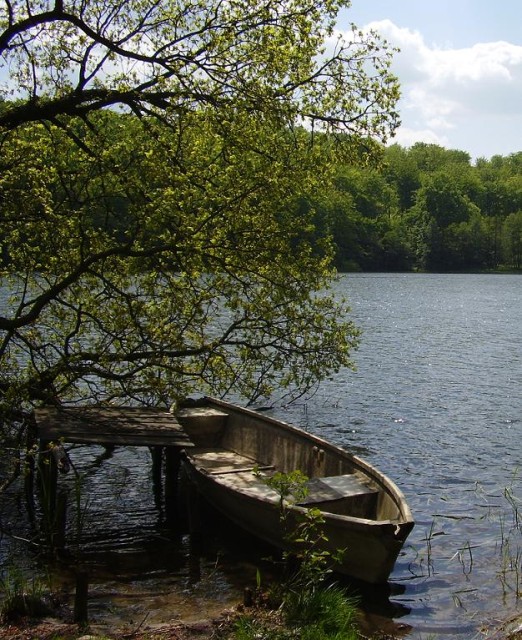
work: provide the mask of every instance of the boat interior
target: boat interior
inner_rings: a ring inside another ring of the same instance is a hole
[[[230,450],[215,448],[196,448],[190,450],[190,458],[198,467],[213,476],[215,481],[233,490],[240,491],[253,497],[260,498],[278,504],[279,494],[267,485],[266,479],[277,470],[273,465],[261,464],[256,460]],[[378,490],[369,486],[355,471],[354,473],[327,477],[316,477],[308,480],[306,485],[307,493],[306,497],[297,503],[304,507],[316,507],[325,512],[374,520],[377,516]]]

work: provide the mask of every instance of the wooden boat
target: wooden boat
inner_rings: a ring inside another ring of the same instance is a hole
[[[410,510],[402,493],[392,481],[367,462],[316,436],[259,412],[239,407],[216,399],[204,398],[195,405],[180,408],[177,413],[178,419],[195,446],[184,452],[184,465],[189,477],[208,501],[234,522],[256,536],[282,549],[285,545],[279,510],[280,495],[268,486],[262,477],[278,471],[286,474],[298,469],[309,478],[307,496],[298,504],[288,506],[294,516],[312,506],[319,508],[324,516],[324,531],[328,540],[325,545],[330,552],[345,550],[341,563],[333,567],[338,572],[369,583],[386,583],[402,547],[414,524]]]

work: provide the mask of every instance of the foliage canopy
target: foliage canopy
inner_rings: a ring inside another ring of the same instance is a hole
[[[352,30],[348,37],[336,36],[334,23],[338,10],[349,3],[336,0],[239,0],[4,0],[0,7],[0,235],[4,268],[3,288],[11,293],[0,318],[1,392],[6,415],[44,401],[131,401],[165,405],[195,390],[223,395],[232,392],[251,399],[271,394],[276,384],[303,391],[334,370],[350,364],[350,351],[357,343],[357,331],[345,318],[345,303],[324,291],[332,276],[330,242],[314,242],[313,213],[299,206],[332,179],[332,165],[339,160],[370,162],[397,125],[398,84],[388,70],[392,52],[375,34]]]
[[[437,145],[418,142],[408,149],[393,145],[386,148],[381,166],[377,168],[356,166],[340,163],[333,188],[315,198],[316,231],[324,235],[330,233],[335,251],[335,264],[341,271],[444,271],[519,270],[522,263],[522,229],[517,221],[522,216],[522,152],[505,157],[495,156],[490,160],[480,159],[472,166],[469,155],[461,151],[445,149]]]

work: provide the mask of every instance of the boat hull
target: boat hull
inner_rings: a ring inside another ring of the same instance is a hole
[[[305,516],[307,507],[315,506],[320,509],[324,520],[323,529],[327,540],[322,547],[333,555],[342,550],[342,561],[332,567],[335,571],[369,583],[386,583],[413,524],[410,511],[400,490],[385,476],[364,461],[325,441],[277,420],[219,401],[207,399],[207,408],[224,414],[215,434],[209,438],[212,427],[189,412],[179,418],[182,423],[184,418],[188,435],[198,440],[199,448],[187,450],[184,463],[188,477],[211,504],[240,527],[278,548],[288,547],[288,532],[283,529],[278,494],[267,486],[263,474],[270,474],[273,470],[287,473],[298,468],[311,479],[312,495],[301,504],[288,504],[286,521],[290,528]],[[268,438],[272,443],[271,448],[264,440]],[[353,490],[355,480],[359,489]],[[200,447],[211,442],[211,447]]]

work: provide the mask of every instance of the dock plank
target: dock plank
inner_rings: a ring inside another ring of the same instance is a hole
[[[35,410],[35,419],[39,438],[44,441],[60,440],[71,443],[92,444],[112,444],[142,446],[170,446],[180,448],[192,447],[193,443],[174,415],[164,410],[144,407],[107,407],[90,406],[61,408],[55,407],[44,407]]]

